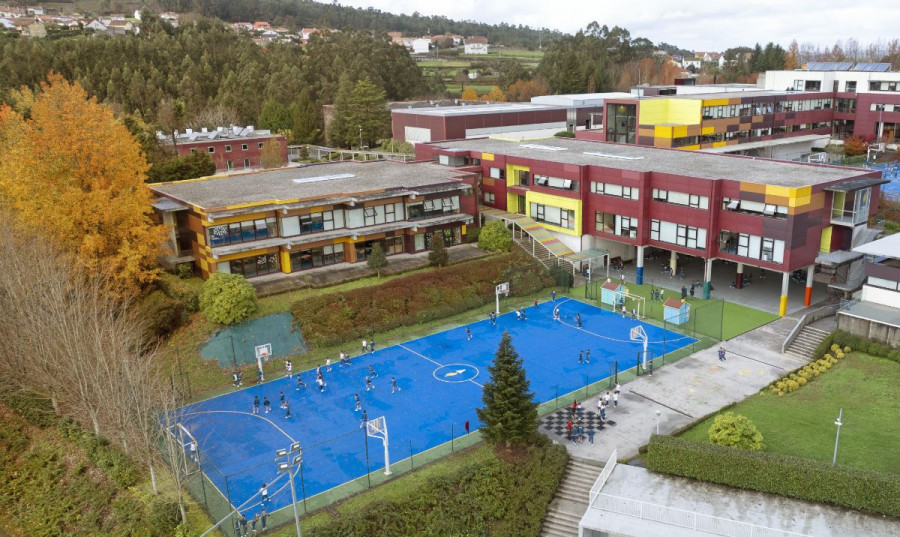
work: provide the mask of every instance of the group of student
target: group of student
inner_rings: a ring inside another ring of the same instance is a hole
[[[583,423],[583,406],[576,400],[574,400],[569,412],[569,418],[566,425],[567,433],[567,439],[571,440],[574,444],[585,442],[585,429]],[[598,412],[601,422],[606,422],[606,413],[609,408],[611,402],[613,407],[618,407],[618,400],[621,389],[621,385],[617,383],[612,394],[608,391],[602,396],[598,398]],[[592,427],[586,430],[588,443],[593,444],[595,431]]]
[[[262,510],[254,515],[252,519],[248,519],[244,513],[240,513],[240,516],[235,518],[234,523],[235,537],[251,537],[263,532],[267,531],[267,519],[268,515],[265,509]]]

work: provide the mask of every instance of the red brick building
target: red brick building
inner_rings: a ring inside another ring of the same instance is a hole
[[[274,137],[279,144],[283,162],[288,163],[287,142],[283,135],[277,134],[273,135],[270,130],[258,130],[249,125],[245,128],[239,127],[219,128],[215,130],[203,129],[199,132],[188,129],[183,133],[178,133],[176,149],[179,155],[185,155],[199,151],[207,153],[216,165],[217,172],[224,172],[236,170],[248,170],[262,167],[260,161],[263,145],[268,142]],[[160,140],[171,142],[171,138],[158,133]]]

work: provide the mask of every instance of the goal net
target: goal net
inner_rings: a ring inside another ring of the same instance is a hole
[[[626,289],[616,292],[616,313],[621,313],[623,304],[624,305],[629,316],[634,313],[638,319],[643,319],[646,313],[645,306],[645,299],[644,297],[632,294]]]

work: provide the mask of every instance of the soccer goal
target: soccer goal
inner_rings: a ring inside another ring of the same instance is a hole
[[[385,463],[385,475],[391,475],[389,453],[389,449],[388,432],[386,424],[386,420],[384,416],[382,416],[369,420],[366,424],[367,434],[369,437],[380,438],[382,441],[384,449]]]
[[[621,312],[622,305],[624,304],[630,314],[634,310],[638,319],[644,319],[646,311],[645,306],[645,298],[641,296],[632,294],[628,289],[623,287],[624,290],[615,292],[617,312]]]
[[[179,422],[167,427],[167,432],[179,448],[183,456],[179,462],[185,475],[188,476],[199,471],[200,458],[199,445],[193,435],[182,423]]]

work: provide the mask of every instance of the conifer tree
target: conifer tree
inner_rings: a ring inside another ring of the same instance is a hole
[[[482,396],[483,408],[476,409],[477,416],[482,423],[481,433],[485,440],[494,445],[504,444],[506,448],[524,445],[537,430],[538,423],[537,404],[534,400],[534,393],[530,391],[530,385],[521,359],[512,345],[511,337],[508,332],[504,332],[494,360],[488,368],[491,378],[484,386]]]
[[[446,266],[450,260],[444,244],[443,237],[441,232],[436,232],[432,235],[432,239],[428,257],[430,265],[438,267]]]
[[[381,270],[388,265],[388,260],[380,242],[377,242],[372,245],[372,250],[367,262],[368,267],[376,271],[378,277],[380,278]]]

